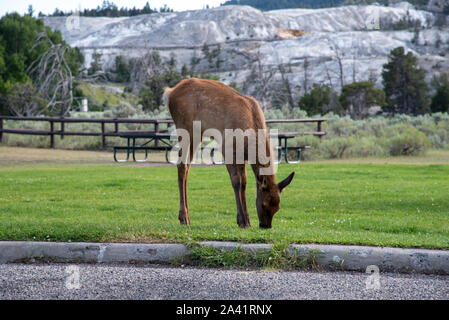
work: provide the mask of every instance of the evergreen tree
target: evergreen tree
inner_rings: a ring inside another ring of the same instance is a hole
[[[189,72],[188,68],[186,64],[185,63],[182,67],[181,72],[182,77],[184,78],[188,77],[189,73]]]
[[[33,6],[31,5],[29,5],[28,8],[28,14],[29,16],[33,16],[34,12]]]
[[[434,112],[449,112],[449,85],[445,85],[447,86],[443,86],[438,89],[435,95],[432,99],[431,106],[431,111]]]
[[[425,113],[429,111],[429,102],[428,87],[425,81],[425,75],[426,71],[418,67],[417,58],[410,52],[406,54],[403,47],[398,47],[390,52],[388,63],[384,65],[382,74],[385,94],[387,101],[387,111],[394,113],[403,113],[416,115]]]
[[[93,59],[88,70],[88,75],[92,75],[102,70],[102,66],[101,59],[102,55],[100,53],[96,53],[96,52],[92,55],[92,59]]]
[[[433,96],[432,101],[430,107],[432,112],[449,112],[449,74],[442,74],[438,77],[433,77],[432,84],[436,91],[435,95]]]
[[[368,110],[370,107],[375,105],[382,106],[385,104],[385,94],[383,90],[375,88],[372,82],[368,81],[362,82],[355,82],[344,86],[341,94],[339,100],[342,106],[350,115],[354,119],[359,119],[363,117],[368,114]]]
[[[323,85],[313,84],[312,91],[311,89],[309,93],[305,93],[303,97],[299,100],[298,104],[299,108],[306,111],[309,116],[319,114],[323,114],[327,111],[327,108],[331,101],[331,89],[328,85]]]
[[[96,17],[111,17],[134,16],[144,14],[151,14],[157,12],[157,10],[150,7],[149,2],[146,2],[145,6],[141,9],[137,9],[134,5],[131,9],[123,7],[119,9],[115,3],[111,1],[104,0],[101,6],[98,6],[94,9],[84,9],[80,14],[81,16]],[[57,8],[51,16],[66,16],[71,14],[71,12],[64,13]],[[173,9],[168,8],[166,5],[160,9],[160,12],[173,12]]]
[[[115,70],[112,71],[115,73],[115,81],[125,83],[129,81],[130,75],[129,66],[127,62],[125,60],[123,56],[120,55],[115,58]]]

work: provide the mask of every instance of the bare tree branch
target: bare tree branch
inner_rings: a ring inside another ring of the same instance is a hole
[[[34,44],[33,48],[43,43],[48,43],[51,47],[31,63],[26,72],[34,79],[34,83],[38,84],[38,92],[48,101],[47,106],[48,112],[57,113],[62,117],[66,116],[70,110],[73,102],[73,75],[65,57],[65,55],[69,47],[64,44],[54,44],[45,31],[38,35]]]
[[[334,58],[336,59],[338,66],[338,70],[337,72],[332,70],[331,71],[338,75],[338,77],[340,82],[341,90],[344,86],[344,81],[343,62],[343,55],[344,55],[340,47],[332,40],[330,40],[331,43],[330,48],[334,53]]]
[[[252,71],[245,85],[247,88],[249,83],[255,87],[252,91],[252,95],[260,102],[263,109],[265,109],[265,106],[269,104],[270,90],[269,90],[273,77],[277,74],[278,68],[273,66],[271,67],[266,67],[262,64],[260,51],[258,50],[253,58],[253,66]]]
[[[287,97],[287,100],[291,108],[293,109],[295,106],[292,89],[291,88],[291,84],[286,73],[285,67],[281,64],[277,66],[281,75],[282,83],[285,89]]]
[[[303,84],[304,90],[304,94],[307,94],[308,92],[308,88],[309,76],[308,71],[310,64],[307,57],[305,57],[304,62],[303,69],[304,67],[304,80]]]

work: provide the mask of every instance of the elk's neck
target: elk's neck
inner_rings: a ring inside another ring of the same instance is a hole
[[[276,176],[274,173],[270,174],[262,175],[261,173],[261,169],[266,169],[268,168],[264,165],[259,165],[256,163],[257,164],[252,164],[252,169],[254,173],[256,180],[260,182],[262,181],[263,177],[265,177],[265,180],[268,186],[271,186],[276,184]]]
[[[259,153],[256,159],[256,163],[251,165],[256,178],[259,181],[261,181],[264,175],[268,184],[269,185],[276,184],[276,178],[274,165],[274,161],[269,134],[268,130],[266,128],[267,135],[265,145],[265,155],[270,159],[268,163],[265,163],[265,161],[261,162],[259,158]]]

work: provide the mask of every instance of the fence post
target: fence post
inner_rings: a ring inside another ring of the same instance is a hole
[[[118,133],[119,125],[118,121],[116,120],[118,119],[114,119],[115,123],[114,121],[115,131],[113,132]]]
[[[64,132],[65,126],[64,117],[62,117],[61,120],[60,125],[61,133],[60,138],[63,139],[64,139]]]
[[[4,142],[2,141],[3,135],[3,119],[0,119],[0,143]]]
[[[102,139],[102,147],[104,150],[106,145],[105,134],[105,123],[103,120],[101,123]]]
[[[50,148],[54,148],[55,147],[54,134],[54,124],[53,120],[49,120],[50,122]]]
[[[320,121],[318,121],[317,124],[317,131],[320,132],[321,132],[322,128],[321,126],[322,122]],[[322,135],[319,135],[320,143],[322,139]]]

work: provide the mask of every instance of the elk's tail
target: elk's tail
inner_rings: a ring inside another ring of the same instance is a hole
[[[167,107],[168,107],[169,99],[170,95],[174,88],[172,88],[166,87],[165,89],[164,87],[164,92],[162,100],[164,105]]]

